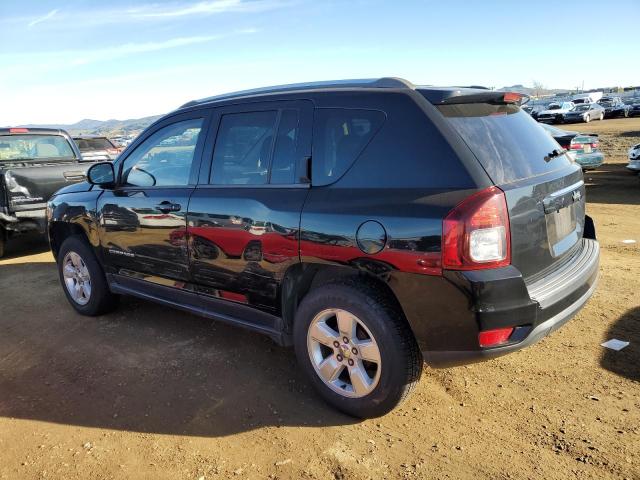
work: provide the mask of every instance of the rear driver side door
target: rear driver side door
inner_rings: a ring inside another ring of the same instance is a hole
[[[192,277],[200,294],[223,301],[244,304],[272,314],[279,314],[278,300],[283,278],[288,268],[299,262],[298,236],[301,210],[309,190],[307,167],[311,152],[311,129],[313,117],[313,105],[311,101],[300,100],[255,103],[215,108],[212,121],[213,129],[216,133],[212,159],[204,161],[199,184],[192,195],[188,216]],[[249,312],[249,321],[254,322],[256,315]]]

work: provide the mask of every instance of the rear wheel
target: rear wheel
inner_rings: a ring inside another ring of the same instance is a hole
[[[605,115],[603,114],[605,113],[601,113],[599,119],[600,121],[604,120]]]
[[[92,250],[80,236],[70,236],[62,243],[58,255],[58,268],[60,280],[68,300],[75,310],[84,315],[93,316],[104,314],[112,310],[117,304],[117,297],[110,292],[104,273]]]
[[[627,118],[629,117],[629,110],[625,109],[624,112],[624,117]]]
[[[591,119],[590,115],[586,115],[585,118],[585,122],[588,123],[592,120]]]
[[[363,418],[374,417],[386,414],[399,404],[410,392],[419,379],[422,371],[423,361],[414,337],[402,314],[391,305],[386,294],[375,287],[353,281],[329,284],[311,291],[303,300],[296,315],[294,330],[295,349],[298,361],[316,389],[325,400],[338,409],[350,415]]]

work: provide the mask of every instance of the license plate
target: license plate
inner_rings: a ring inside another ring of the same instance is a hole
[[[555,212],[550,213],[546,215],[546,222],[548,239],[552,252],[556,252],[557,249],[561,247],[562,243],[561,242],[575,231],[577,222],[576,202]]]
[[[576,217],[574,205],[570,205],[552,214],[555,227],[555,236],[558,241],[562,239],[574,231],[576,226]]]
[[[584,144],[583,149],[584,153],[590,153],[592,152],[592,148],[591,145],[587,145],[589,144],[585,145]]]

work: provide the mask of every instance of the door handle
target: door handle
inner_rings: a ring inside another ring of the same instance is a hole
[[[169,201],[164,201],[154,207],[163,213],[176,212],[181,210],[181,205],[176,203],[173,203]]]

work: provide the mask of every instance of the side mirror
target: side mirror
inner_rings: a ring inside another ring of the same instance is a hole
[[[87,172],[87,179],[90,184],[105,187],[111,187],[115,185],[115,172],[113,164],[110,162],[101,162],[91,166]]]

